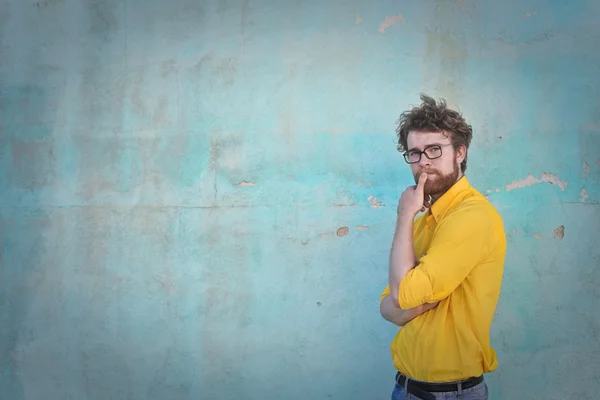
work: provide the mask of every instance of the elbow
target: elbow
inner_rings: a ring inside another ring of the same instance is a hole
[[[398,312],[393,310],[395,310],[395,308],[389,303],[393,303],[392,296],[388,295],[384,297],[380,303],[380,313],[383,319],[387,320],[387,321],[395,323],[394,320],[394,316],[398,314]]]
[[[384,301],[381,301],[380,304],[380,313],[383,319],[388,320],[387,314],[384,305]]]

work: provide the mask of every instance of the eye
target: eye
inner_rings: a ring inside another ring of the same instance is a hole
[[[427,153],[430,155],[435,156],[439,155],[441,151],[441,147],[437,146],[435,146],[427,149]]]

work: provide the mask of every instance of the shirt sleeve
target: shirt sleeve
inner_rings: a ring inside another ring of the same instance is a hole
[[[409,309],[425,303],[432,303],[443,299],[450,295],[467,276],[474,267],[489,253],[490,245],[495,237],[492,227],[492,219],[488,210],[479,205],[470,205],[451,213],[442,220],[427,252],[419,261],[418,265],[410,271],[400,282],[399,293],[399,304],[402,309]]]
[[[388,284],[382,293],[380,297],[380,302],[382,301],[384,297],[390,293],[390,289]]]

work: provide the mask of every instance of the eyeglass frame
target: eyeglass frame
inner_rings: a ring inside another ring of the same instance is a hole
[[[452,145],[452,143],[448,143],[444,144],[435,144],[427,146],[423,151],[413,150],[407,151],[403,153],[403,156],[406,163],[410,164],[414,164],[420,162],[423,154],[430,160],[439,158],[443,155],[442,148],[443,147]],[[435,147],[439,147],[440,149],[440,155],[436,157],[429,157],[426,152],[426,151]],[[407,160],[407,157],[409,152],[415,152],[419,153],[419,159],[416,161],[411,162]]]

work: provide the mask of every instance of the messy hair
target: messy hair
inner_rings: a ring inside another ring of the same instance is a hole
[[[410,131],[423,131],[450,134],[451,141],[454,149],[458,149],[462,144],[468,150],[472,137],[472,127],[465,120],[459,112],[448,108],[445,99],[440,99],[438,103],[431,97],[421,93],[422,105],[403,112],[397,122],[398,124],[396,131],[398,139],[397,145],[398,151],[403,152],[407,150],[407,139]],[[465,157],[461,164],[461,169],[464,174],[467,167],[467,157],[465,153]]]

